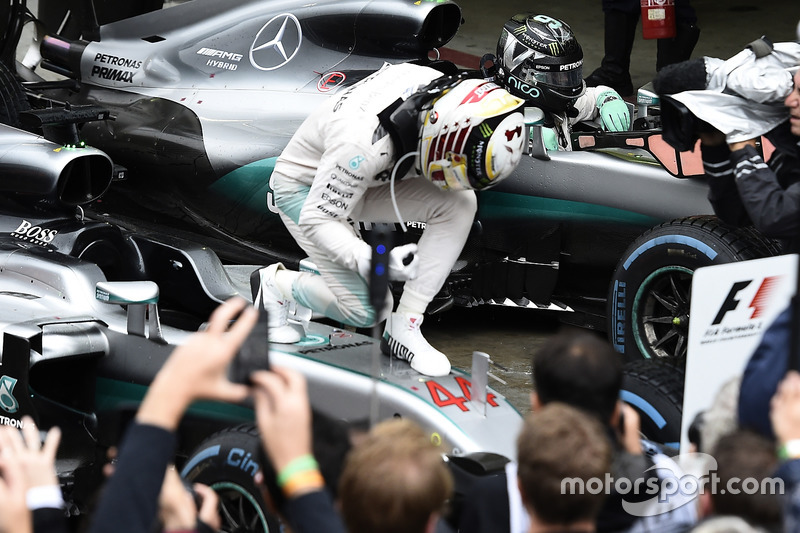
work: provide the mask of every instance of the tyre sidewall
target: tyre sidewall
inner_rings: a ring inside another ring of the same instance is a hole
[[[676,450],[679,448],[681,438],[683,397],[683,372],[672,365],[656,360],[641,360],[626,365],[620,399],[633,407],[640,416],[640,431],[645,438]]]
[[[608,321],[609,338],[617,351],[625,355],[627,360],[650,358],[653,354],[643,353],[637,344],[637,335],[639,324],[634,322],[637,310],[636,305],[649,285],[657,280],[653,273],[663,274],[674,272],[691,274],[698,268],[735,261],[741,259],[714,235],[698,228],[677,226],[657,229],[638,239],[629,249],[619,264],[610,285]]]
[[[268,524],[269,531],[279,531],[275,517],[271,515],[259,489],[254,480],[254,475],[262,469],[259,460],[264,455],[260,453],[261,441],[254,432],[232,430],[211,436],[194,451],[181,469],[181,477],[192,483],[200,483],[210,486],[218,492],[225,490],[235,490],[241,494],[260,510],[262,521]]]

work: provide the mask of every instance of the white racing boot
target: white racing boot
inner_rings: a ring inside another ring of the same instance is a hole
[[[269,340],[274,343],[283,344],[292,344],[301,340],[303,336],[299,330],[288,323],[288,314],[291,303],[290,299],[284,297],[276,285],[275,278],[277,271],[286,269],[282,263],[276,263],[258,270],[259,284],[258,293],[254,301],[254,305],[262,305],[268,314]]]
[[[423,321],[423,315],[412,313],[401,313],[393,312],[387,320],[381,344],[381,348],[384,353],[409,362],[410,366],[419,373],[432,377],[443,376],[450,374],[451,365],[446,355],[431,346],[422,335],[420,328]]]

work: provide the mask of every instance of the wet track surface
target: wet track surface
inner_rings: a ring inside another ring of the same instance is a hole
[[[449,356],[453,367],[470,371],[473,351],[486,352],[491,357],[489,386],[504,396],[523,414],[529,412],[529,395],[531,388],[531,356],[552,335],[566,326],[560,324],[556,313],[494,306],[481,306],[474,308],[455,308],[440,314],[427,317],[422,327],[423,334],[431,344]]]

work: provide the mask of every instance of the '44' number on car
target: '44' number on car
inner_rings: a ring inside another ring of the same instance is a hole
[[[461,396],[454,395],[446,387],[435,381],[427,381],[426,383],[428,390],[435,405],[442,408],[453,405],[457,405],[462,411],[469,411],[469,408],[465,402],[471,400],[471,383],[459,375],[455,379],[460,388]],[[493,407],[497,407],[496,396],[492,393],[487,393],[486,403]]]

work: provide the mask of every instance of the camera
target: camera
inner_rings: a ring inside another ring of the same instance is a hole
[[[700,133],[717,131],[712,125],[693,114],[685,104],[668,95],[663,95],[661,99],[661,119],[664,141],[674,148],[679,151],[689,151],[693,150]]]
[[[242,345],[239,351],[230,364],[228,376],[231,382],[249,385],[251,372],[258,370],[269,370],[270,366],[267,311],[261,308],[257,322]]]

